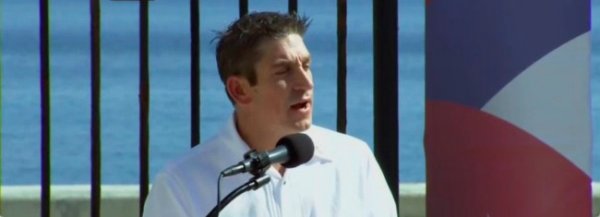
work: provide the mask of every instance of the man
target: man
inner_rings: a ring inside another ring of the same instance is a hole
[[[146,201],[143,216],[148,217],[182,216],[187,217],[206,216],[217,203],[217,182],[220,172],[243,159],[243,154],[251,150],[266,151],[274,148],[280,138],[292,133],[306,133],[313,141],[316,150],[311,160],[295,168],[287,169],[279,165],[274,165],[266,171],[271,181],[255,191],[251,190],[239,196],[221,211],[220,216],[289,217],[321,216],[332,217],[364,216],[383,217],[397,216],[397,208],[380,168],[368,146],[359,139],[317,126],[312,126],[313,86],[311,66],[311,56],[303,41],[303,35],[311,22],[305,17],[272,12],[261,12],[248,14],[230,25],[226,31],[220,33],[216,52],[219,72],[229,97],[235,108],[231,118],[222,130],[214,137],[194,148],[185,156],[171,163],[156,176],[150,193]],[[221,179],[221,198],[253,177],[245,173]]]

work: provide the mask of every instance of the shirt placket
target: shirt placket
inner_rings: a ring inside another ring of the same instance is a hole
[[[267,171],[267,174],[271,177],[271,181],[273,189],[273,199],[276,205],[276,210],[272,211],[271,216],[276,217],[282,217],[287,216],[283,214],[285,213],[284,209],[286,209],[285,203],[287,203],[286,199],[283,197],[286,195],[285,190],[286,192],[285,184],[285,179],[281,176],[279,174],[275,169],[272,168]]]
[[[290,206],[292,202],[291,200],[290,202],[290,192],[289,185],[287,182],[287,176],[283,178],[280,181],[279,185],[280,191],[279,190],[280,196],[279,194],[281,208],[280,211],[280,216],[284,217],[288,217],[294,213],[290,213]]]

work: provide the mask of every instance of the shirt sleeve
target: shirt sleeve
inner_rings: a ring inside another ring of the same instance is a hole
[[[144,205],[143,217],[164,217],[168,216],[177,217],[192,217],[190,206],[188,205],[188,201],[179,184],[174,179],[167,174],[161,172],[156,177]]]
[[[367,189],[364,189],[365,194],[365,202],[368,206],[367,216],[372,217],[398,217],[398,210],[396,204],[389,187],[388,186],[382,171],[372,152],[369,149],[367,156],[366,178],[367,182],[364,186]]]

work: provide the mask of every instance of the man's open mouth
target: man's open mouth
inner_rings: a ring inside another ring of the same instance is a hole
[[[293,109],[304,109],[308,107],[309,103],[308,101],[303,101],[305,102],[302,102],[295,104],[290,107]]]

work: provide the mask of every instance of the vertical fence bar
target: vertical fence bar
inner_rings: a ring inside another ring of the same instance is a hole
[[[2,88],[2,63],[1,52],[0,53],[0,135],[2,135]],[[1,164],[2,160],[2,140],[0,137],[0,215],[2,212],[2,168]],[[0,27],[0,42],[1,42],[1,31],[2,29],[0,25]],[[0,51],[2,50],[1,47],[2,42],[0,45]],[[0,3],[0,12],[1,10],[1,1]],[[1,17],[0,19],[0,24],[1,22]]]
[[[50,128],[51,121],[50,102],[50,70],[49,61],[50,57],[49,48],[49,0],[40,0],[40,66],[41,114],[41,217],[50,217],[50,192],[51,174],[50,167],[51,163],[50,154],[51,141]]]
[[[197,146],[200,142],[200,114],[201,104],[200,83],[201,79],[200,68],[200,14],[200,0],[190,0],[190,13],[191,47],[191,116],[191,147]]]
[[[101,181],[101,116],[100,112],[101,96],[101,74],[100,37],[101,26],[100,13],[100,0],[90,0],[91,26],[91,97],[92,95],[91,104],[91,164],[92,168],[91,175],[91,217],[100,217]]]
[[[248,0],[239,0],[239,16],[241,17],[248,13]]]
[[[293,13],[297,13],[298,11],[298,1],[296,0],[288,0],[288,13],[292,14]]]
[[[347,122],[346,99],[346,94],[347,64],[346,54],[347,54],[346,48],[347,40],[347,0],[337,0],[337,40],[338,44],[337,49],[337,63],[338,67],[337,74],[337,131],[342,133],[346,133]]]
[[[148,0],[140,0],[140,11],[139,15],[140,25],[140,69],[140,134],[140,197],[139,213],[142,217],[145,200],[148,194],[149,182],[149,170],[148,166],[149,154],[149,127],[148,123],[149,107],[149,74],[148,51]]]
[[[377,0],[373,1],[374,51],[374,152],[380,164],[397,205],[399,201],[399,174],[398,148],[399,144],[398,107],[398,17],[397,0]]]
[[[3,204],[2,199],[2,164],[1,166],[2,159],[2,140],[0,137],[0,214],[4,213],[3,212],[2,205]],[[0,88],[0,135],[2,134],[2,92],[2,88]],[[2,68],[1,53],[0,56],[0,87],[2,86]],[[0,49],[1,51],[1,47],[0,45]],[[0,28],[1,30],[1,26]],[[0,40],[1,42],[1,38]]]

